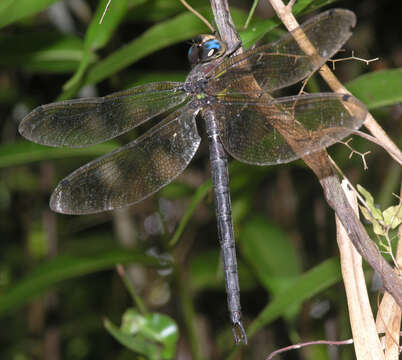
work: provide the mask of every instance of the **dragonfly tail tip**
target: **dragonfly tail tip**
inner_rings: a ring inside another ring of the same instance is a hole
[[[233,332],[235,340],[236,345],[238,345],[242,344],[247,345],[248,343],[247,336],[245,330],[241,321],[239,321],[233,324]]]

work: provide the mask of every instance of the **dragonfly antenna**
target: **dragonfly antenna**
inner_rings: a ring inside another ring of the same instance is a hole
[[[203,22],[204,22],[211,31],[211,32],[215,33],[215,30],[205,17],[203,16],[192,7],[184,0],[180,0],[181,3],[191,12],[195,15]]]

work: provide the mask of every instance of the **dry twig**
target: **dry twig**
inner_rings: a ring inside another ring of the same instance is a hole
[[[364,274],[362,266],[362,259],[354,247],[338,218],[336,218],[337,230],[337,240],[340,253],[342,276],[346,292],[349,311],[349,317],[353,335],[356,359],[361,360],[385,360],[378,337],[374,320],[366,287]],[[358,208],[356,198],[353,192],[349,190],[346,181],[342,181],[342,187],[346,195],[356,214],[358,214]]]

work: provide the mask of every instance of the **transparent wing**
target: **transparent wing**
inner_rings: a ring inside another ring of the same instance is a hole
[[[153,117],[175,107],[186,100],[187,95],[181,88],[182,83],[170,82],[158,82],[144,85],[98,98],[83,98],[53,103],[37,107],[22,120],[19,127],[21,135],[34,142],[51,146],[85,147],[106,141],[119,135],[143,123]]]
[[[316,93],[318,94],[288,97],[262,102],[245,102],[238,98],[228,99],[223,102],[217,102],[215,109],[220,128],[222,141],[226,150],[235,158],[243,162],[260,165],[269,165],[289,162],[308,154],[330,146],[348,135],[354,130],[361,126],[367,113],[365,106],[355,98],[349,95],[326,93]]]
[[[138,202],[151,195],[169,183],[185,169],[197,150],[200,141],[195,122],[195,112],[186,106],[184,109],[176,111],[159,124],[134,141],[119,149],[93,161],[79,168],[59,183],[52,195],[50,201],[50,207],[55,211],[70,214],[89,214],[117,208]]]
[[[270,92],[297,83],[305,78],[320,67],[339,50],[352,34],[351,29],[355,26],[356,19],[353,12],[341,9],[333,9],[325,12],[307,21],[292,33],[298,34],[300,27],[318,52],[319,56],[314,58],[314,61],[302,51],[291,33],[287,33],[277,41],[229,58],[212,71],[207,92],[212,95],[225,91],[225,93],[237,93],[239,84],[250,82],[249,78],[251,73],[261,89]],[[243,87],[243,92],[248,92]]]

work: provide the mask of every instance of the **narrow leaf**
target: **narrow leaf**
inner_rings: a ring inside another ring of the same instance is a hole
[[[121,330],[109,320],[105,318],[104,325],[107,331],[121,344],[131,350],[139,354],[145,355],[151,360],[158,360],[159,356],[159,350],[158,345],[153,343],[144,341],[144,339],[140,337],[134,337],[130,334]]]
[[[153,266],[167,266],[154,257],[145,255],[140,252],[116,250],[89,256],[60,256],[53,259],[52,260],[37,267],[33,273],[27,276],[13,287],[4,292],[0,298],[0,316],[25,304],[62,281],[106,269],[113,268],[116,264],[137,263]]]
[[[315,295],[328,288],[341,280],[341,272],[338,258],[333,258],[328,260],[327,260],[298,277],[284,290],[273,299],[262,311],[249,327],[248,332],[249,337],[253,336],[258,330],[272,322],[279,317],[284,315],[289,307],[298,306]]]
[[[18,66],[25,70],[40,72],[64,72],[73,71],[77,67],[83,56],[83,45],[82,40],[78,37],[48,32],[40,32],[36,31],[31,33],[0,35],[0,47],[2,50],[0,54],[0,66],[5,66],[14,68]],[[91,64],[94,61],[95,57],[91,55],[88,60]]]
[[[90,64],[92,55],[96,50],[100,49],[106,45],[111,37],[115,29],[119,24],[123,17],[127,6],[127,0],[112,1],[107,13],[104,18],[102,24],[99,23],[107,4],[108,0],[102,0],[98,5],[96,12],[86,33],[84,45],[84,53],[80,64],[76,72],[73,76],[64,86],[64,90],[69,90],[80,82],[86,70]]]
[[[0,0],[0,28],[10,24],[16,21],[26,17],[31,16],[45,9],[58,0],[15,0],[11,2],[9,0]],[[7,3],[2,4],[5,1]]]
[[[243,254],[248,260],[249,264],[253,267],[260,280],[269,291],[275,294],[279,293],[281,289],[288,286],[300,272],[300,265],[299,260],[291,240],[287,234],[261,216],[262,217],[254,217],[248,221],[240,235],[240,239],[239,243]]]
[[[49,147],[37,144],[27,141],[22,141],[17,143],[2,145],[0,147],[0,168],[5,168],[5,167],[21,165],[39,161],[55,159],[88,156],[94,156],[103,155],[108,152],[114,150],[118,147],[118,143],[113,141],[97,145],[87,148],[74,149]]]
[[[130,43],[118,50],[102,61],[97,64],[89,70],[84,84],[93,84],[103,80],[111,75],[148,55],[166,47],[185,40],[205,31],[205,26],[200,22],[194,22],[193,14],[185,13],[164,22],[155,25]]]
[[[173,246],[177,243],[187,224],[190,220],[195,210],[198,205],[203,199],[211,189],[212,187],[211,181],[209,180],[199,187],[192,199],[190,204],[181,220],[179,225],[173,236],[169,242],[169,246]]]
[[[391,229],[394,229],[402,223],[402,208],[401,204],[396,206],[391,206],[386,209],[383,213],[384,221],[385,225],[391,227]]]
[[[349,91],[366,105],[368,109],[373,109],[384,106],[395,104],[402,102],[402,68],[394,69],[378,71],[363,75],[349,82],[346,87]]]

